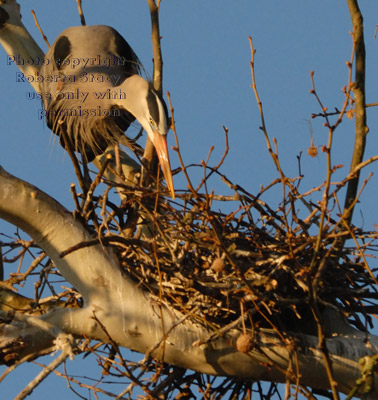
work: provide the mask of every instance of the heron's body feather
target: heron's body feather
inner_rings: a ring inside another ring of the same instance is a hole
[[[114,104],[114,100],[127,95],[120,87],[129,76],[140,73],[140,61],[125,39],[112,27],[100,26],[72,27],[62,32],[47,53],[45,59],[45,64],[40,72],[44,79],[42,88],[47,124],[58,136],[67,135],[75,150],[85,154],[90,161],[95,154],[103,152],[109,144],[117,142],[135,119],[123,106]]]

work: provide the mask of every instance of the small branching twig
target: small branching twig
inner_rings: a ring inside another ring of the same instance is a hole
[[[187,169],[184,163],[181,155],[180,150],[177,132],[176,133],[176,128],[174,116],[174,110],[171,101],[170,93],[168,91],[167,93],[168,101],[171,114],[171,127],[173,131],[176,143],[176,147],[174,149],[178,155],[181,168],[185,176],[188,183],[188,187],[192,194],[196,197],[197,197],[197,193],[195,189],[194,189],[188,174]]]
[[[261,100],[257,90],[255,74],[255,55],[256,51],[253,46],[252,37],[249,36],[250,47],[251,51],[251,59],[250,63],[252,80],[252,84],[251,86],[254,92],[256,99],[260,115],[261,123],[262,124],[260,128],[264,135],[266,142],[268,151],[275,165],[277,170],[282,177],[284,177],[284,174],[279,163],[277,155],[273,152],[272,148],[268,134],[266,124]]]

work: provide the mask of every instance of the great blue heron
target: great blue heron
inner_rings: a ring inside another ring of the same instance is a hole
[[[42,79],[42,92],[47,124],[61,139],[63,146],[68,143],[88,161],[92,161],[96,154],[102,153],[109,145],[120,141],[128,127],[136,118],[147,133],[155,147],[166,182],[172,197],[175,197],[166,138],[169,129],[167,108],[164,101],[146,80],[139,75],[141,65],[135,53],[123,37],[114,29],[106,25],[71,27],[62,32],[47,52],[41,71]]]

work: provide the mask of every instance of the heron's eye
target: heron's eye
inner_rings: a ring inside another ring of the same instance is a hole
[[[155,126],[155,122],[152,118],[151,116],[149,119],[149,122],[151,126]]]

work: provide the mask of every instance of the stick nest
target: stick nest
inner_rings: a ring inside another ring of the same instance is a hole
[[[370,322],[369,314],[377,311],[377,291],[374,273],[367,264],[368,257],[373,257],[375,232],[365,232],[353,227],[343,228],[342,219],[333,220],[328,211],[323,231],[319,234],[320,207],[300,195],[294,187],[275,211],[262,200],[264,189],[255,197],[212,169],[234,191],[233,196],[221,196],[190,190],[182,192],[176,201],[161,200],[156,194],[145,190],[136,195],[134,190],[123,189],[124,200],[120,208],[112,207],[113,211],[106,224],[102,220],[101,241],[115,246],[123,269],[144,289],[154,295],[157,301],[174,308],[211,330],[216,331],[244,325],[252,329],[262,327],[316,334],[315,314],[327,307],[338,311],[358,329],[365,330]],[[297,210],[299,203],[311,212],[308,217],[301,219]],[[217,211],[220,207],[232,209],[229,213]],[[116,236],[112,231],[112,227],[119,229]]]

